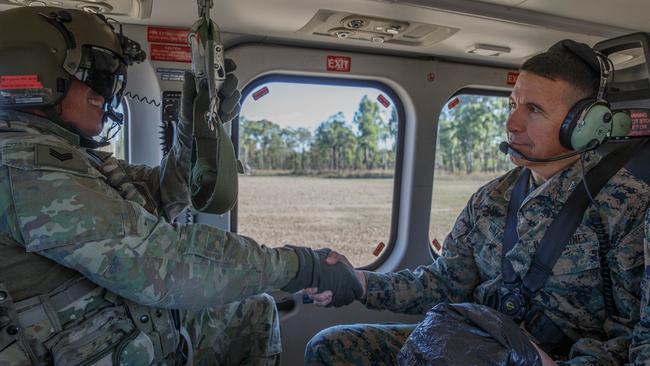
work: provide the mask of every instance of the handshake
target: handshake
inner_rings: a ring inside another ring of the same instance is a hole
[[[293,249],[298,257],[299,268],[296,276],[281,290],[289,292],[296,292],[304,289],[307,294],[314,300],[317,305],[340,307],[362,298],[365,292],[365,277],[362,272],[356,271],[344,256],[328,249],[322,249],[314,250],[310,248],[303,247],[287,246]]]

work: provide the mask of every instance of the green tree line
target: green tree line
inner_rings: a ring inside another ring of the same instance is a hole
[[[323,171],[394,170],[395,164],[398,122],[394,106],[388,114],[382,113],[382,106],[365,95],[361,100],[351,122],[347,122],[342,112],[334,113],[312,131],[306,128],[284,128],[271,120],[250,120],[244,117],[240,118],[240,159],[249,170],[290,170],[296,172]],[[504,171],[510,167],[508,158],[499,152],[498,145],[505,137],[505,122],[508,112],[506,99],[480,96],[459,96],[460,102],[453,108],[443,110],[438,127],[438,151],[436,155],[436,168],[452,173],[464,173]]]
[[[509,158],[498,150],[499,143],[506,139],[506,123],[509,111],[507,98],[486,96],[468,95],[457,96],[458,101],[454,101],[447,105],[452,108],[444,108],[439,119],[437,142],[436,168],[449,173],[464,173],[468,174],[506,171],[512,167]]]
[[[388,118],[384,117],[380,105],[365,95],[360,101],[351,123],[347,122],[342,112],[337,112],[326,119],[313,131],[303,127],[295,128],[283,128],[275,122],[267,120],[250,120],[242,117],[240,121],[240,159],[249,169],[278,170],[290,170],[298,172],[331,170],[332,171],[357,170],[393,170],[395,166],[395,156],[397,128],[397,113],[393,107]]]

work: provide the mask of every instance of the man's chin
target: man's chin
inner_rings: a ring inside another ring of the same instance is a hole
[[[539,162],[534,162],[521,158],[510,156],[510,159],[513,164],[519,167],[527,167],[536,166],[545,163]]]

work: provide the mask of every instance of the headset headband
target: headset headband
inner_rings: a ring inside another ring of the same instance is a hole
[[[613,63],[607,56],[585,44],[574,41],[573,40],[565,39],[551,46],[548,51],[551,52],[563,50],[568,52],[580,59],[593,70],[599,74],[599,88],[596,97],[596,101],[605,101],[605,96],[610,75],[613,69]]]

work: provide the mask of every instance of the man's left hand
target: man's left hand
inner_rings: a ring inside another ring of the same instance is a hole
[[[356,276],[360,283],[363,290],[360,298],[364,298],[366,293],[367,283],[365,275],[363,271],[354,270],[354,267],[345,256],[335,251],[331,251],[326,259],[326,263],[329,265],[333,265],[338,263],[342,263],[354,271]],[[314,302],[315,305],[320,306],[330,306],[335,295],[332,291],[324,291],[319,293],[317,288],[308,288],[303,290]]]

